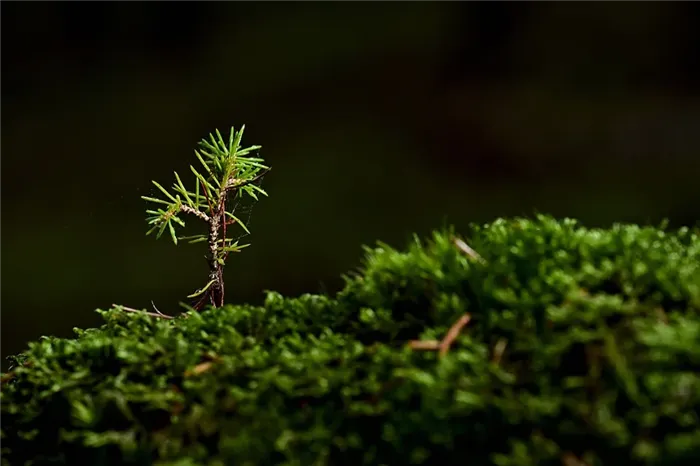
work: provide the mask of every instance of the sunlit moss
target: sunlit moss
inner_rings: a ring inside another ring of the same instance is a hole
[[[440,231],[424,242],[417,239],[402,251],[381,244],[367,249],[363,268],[347,276],[344,289],[336,296],[305,295],[294,299],[269,292],[264,306],[229,306],[186,314],[170,320],[113,309],[100,312],[107,322],[98,329],[76,330],[76,339],[43,338],[16,359],[2,386],[2,444],[4,464],[42,464],[51,460],[67,464],[275,464],[296,465],[461,464],[536,465],[557,464],[679,464],[698,459],[700,439],[700,245],[697,231],[619,225],[605,230],[585,229],[573,221],[540,216],[534,219],[509,219],[474,228],[465,240],[479,256],[464,254],[451,231]],[[411,348],[409,341],[442,340],[454,322],[465,313],[472,318],[446,353]]]

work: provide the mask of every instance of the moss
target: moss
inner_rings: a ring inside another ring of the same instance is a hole
[[[583,228],[574,221],[540,218],[504,220],[473,229],[468,242],[486,262],[475,261],[456,248],[450,231],[436,232],[428,242],[415,241],[403,252],[381,244],[368,250],[363,268],[347,277],[344,289],[334,297],[306,295],[293,299],[269,292],[264,306],[226,306],[167,320],[113,310],[99,311],[107,322],[98,329],[76,330],[76,339],[41,338],[15,359],[16,367],[2,388],[2,446],[4,464],[57,463],[76,464],[242,465],[475,464],[519,465],[576,464],[695,464],[700,456],[700,241],[697,231],[618,225],[608,230]],[[472,318],[445,355],[409,347],[409,340],[441,340],[455,320],[467,312]]]

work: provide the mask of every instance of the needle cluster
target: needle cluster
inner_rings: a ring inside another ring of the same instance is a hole
[[[158,197],[141,196],[144,200],[159,205],[154,209],[147,210],[147,222],[151,227],[146,234],[155,233],[159,239],[167,229],[175,245],[182,240],[192,243],[208,242],[209,277],[206,285],[188,297],[201,297],[195,305],[198,309],[208,304],[218,307],[223,305],[224,293],[223,268],[229,253],[238,252],[250,244],[241,244],[228,235],[236,225],[249,234],[248,226],[236,216],[237,201],[246,195],[258,201],[258,194],[268,195],[259,185],[263,176],[271,169],[263,164],[264,160],[254,156],[262,146],[240,147],[245,125],[237,131],[232,127],[226,142],[218,130],[199,142],[195,155],[201,165],[200,170],[190,165],[191,171],[195,177],[194,190],[187,190],[178,173],[174,171],[175,181],[170,192],[157,182],[152,182],[164,196]],[[185,226],[183,215],[192,215],[207,224],[207,233],[191,236],[177,236],[176,228]]]

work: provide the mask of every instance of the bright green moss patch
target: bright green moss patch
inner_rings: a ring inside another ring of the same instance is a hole
[[[335,297],[307,295],[290,299],[270,292],[263,307],[229,306],[167,320],[117,310],[101,311],[107,323],[100,328],[78,332],[76,340],[46,338],[31,344],[2,388],[2,447],[4,464],[44,464],[52,461],[66,464],[253,465],[311,465],[494,464],[498,465],[625,464],[696,464],[700,456],[700,244],[698,233],[620,225],[608,230],[585,229],[574,222],[542,218],[503,220],[472,230],[467,241],[485,260],[482,264],[457,248],[449,231],[400,251],[382,245],[368,250],[364,269],[348,278],[345,288]],[[435,351],[409,348],[410,340],[443,340],[451,325],[466,313],[472,317],[443,358]]]

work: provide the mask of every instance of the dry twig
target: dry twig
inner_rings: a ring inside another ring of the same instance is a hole
[[[478,261],[483,264],[487,262],[473,249],[464,241],[462,239],[454,237],[453,242],[457,248],[468,256]]]
[[[189,377],[195,375],[199,375],[203,373],[208,371],[212,366],[213,365],[213,361],[207,361],[198,364],[193,368],[194,369],[188,370],[184,373],[185,377]]]
[[[436,350],[440,348],[440,341],[436,340],[414,340],[409,342],[409,346],[413,349],[422,350]]]
[[[448,352],[451,345],[459,334],[462,328],[468,324],[471,319],[471,315],[465,314],[454,323],[443,340],[440,344],[440,348],[439,355],[442,357]]]
[[[471,314],[464,314],[451,326],[446,335],[441,341],[433,340],[413,340],[409,342],[409,347],[413,349],[422,350],[439,350],[440,358],[448,352],[450,347],[459,334],[463,327],[467,325],[471,319]]]
[[[152,299],[151,301],[152,307],[153,307],[157,314],[161,316],[166,318],[171,316],[168,316],[164,314],[158,309]]]
[[[144,310],[140,310],[120,305],[114,304],[112,306],[115,308],[126,312],[139,313],[154,317],[166,319],[174,319],[174,317],[162,313],[156,309],[158,313],[149,312]]]
[[[209,359],[198,364],[192,369],[188,370],[184,373],[185,377],[190,377],[195,375],[199,375],[208,371],[212,368],[214,364],[221,361],[221,357],[216,354],[208,353],[202,357]]]

